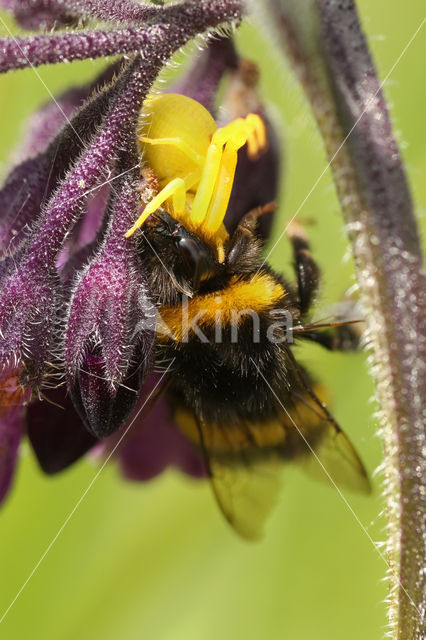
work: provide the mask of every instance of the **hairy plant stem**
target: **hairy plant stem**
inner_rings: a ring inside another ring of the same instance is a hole
[[[391,589],[389,613],[392,637],[399,640],[419,640],[424,637],[425,585],[424,581],[426,522],[424,449],[425,443],[426,354],[425,309],[426,280],[411,198],[386,105],[365,38],[362,32],[353,0],[265,0],[263,7],[265,17],[296,72],[306,94],[322,135],[345,219],[355,261],[356,272],[369,326],[369,340],[377,389],[385,454],[386,493],[389,524],[388,547]]]

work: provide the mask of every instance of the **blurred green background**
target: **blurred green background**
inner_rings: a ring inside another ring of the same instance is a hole
[[[40,638],[47,640],[130,640],[142,638],[165,640],[255,640],[260,638],[302,640],[371,640],[383,637],[387,621],[384,602],[387,590],[383,579],[388,569],[371,542],[385,540],[380,474],[374,481],[375,491],[371,497],[346,496],[356,517],[334,488],[309,480],[295,468],[287,471],[282,499],[269,522],[264,540],[252,545],[238,539],[221,518],[208,486],[171,470],[147,484],[133,484],[122,479],[112,464],[96,480],[0,626],[1,639]],[[17,594],[96,474],[98,468],[86,459],[54,479],[43,476],[25,442],[13,491],[0,513],[0,617]],[[275,239],[322,172],[326,162],[323,147],[298,85],[254,24],[244,26],[237,38],[240,50],[261,66],[263,95],[285,124],[286,167]],[[374,394],[365,355],[329,354],[313,346],[304,348],[300,359],[330,387],[333,397],[333,413],[353,441],[372,474],[381,462],[381,445],[376,433]],[[385,88],[422,224],[426,195],[426,147],[424,138],[426,31],[424,27],[393,70]],[[49,97],[45,86],[55,93],[94,76],[101,64],[89,62],[11,73],[0,77],[0,171],[3,175],[9,155],[19,138],[26,117]],[[340,299],[345,289],[355,281],[333,185],[328,171],[300,211],[300,218],[315,218],[316,224],[308,229],[315,255],[323,271],[324,284],[320,304],[328,305]],[[389,72],[425,15],[424,0],[357,2],[381,78]],[[289,274],[290,254],[287,239],[282,239],[270,259],[273,265]]]

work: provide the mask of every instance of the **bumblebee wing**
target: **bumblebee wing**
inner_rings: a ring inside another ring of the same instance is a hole
[[[366,470],[353,445],[341,429],[337,429],[332,423],[324,424],[322,437],[311,455],[304,458],[301,464],[304,470],[312,477],[321,481],[328,480],[340,487],[363,493],[371,493],[371,487]]]
[[[212,487],[217,503],[226,519],[236,532],[244,538],[253,540],[262,537],[264,524],[276,501],[281,485],[280,471],[283,462],[278,453],[273,447],[262,448],[265,431],[264,425],[240,421],[235,421],[231,424],[209,422],[199,419],[190,411],[179,409],[175,416],[183,434],[195,444],[201,448]],[[283,431],[278,421],[268,424],[268,430],[276,432],[276,437],[282,438]]]
[[[227,520],[238,534],[247,539],[258,539],[262,536],[264,525],[276,503],[282,484],[282,472],[284,463],[295,460],[309,476],[322,481],[331,481],[340,488],[366,493],[370,492],[371,488],[367,473],[354,447],[335,421],[330,421],[327,415],[321,415],[309,402],[310,398],[304,397],[302,401],[298,398],[291,410],[279,414],[278,420],[263,424],[239,425],[235,427],[233,436],[228,426],[220,428],[216,425],[199,425],[204,438],[210,446],[202,445],[213,490],[218,504]],[[228,451],[221,453],[221,446],[214,446],[224,437],[228,438]],[[247,437],[246,446],[242,447],[235,443],[237,433],[240,441]]]
[[[248,540],[256,540],[262,537],[265,522],[276,503],[281,484],[279,471],[282,467],[278,459],[260,459],[247,466],[238,461],[233,463],[221,461],[217,456],[210,455],[210,475],[211,483],[216,500],[227,521],[239,535]]]
[[[294,457],[306,472],[311,476],[322,481],[331,481],[340,487],[368,494],[372,489],[364,466],[353,445],[323,404],[326,395],[323,387],[317,385],[292,390],[291,394],[294,400],[286,410],[281,404],[281,422],[288,435],[286,443],[286,457]],[[300,456],[300,445],[304,450]]]
[[[194,413],[179,409],[175,416],[184,435],[201,448],[216,500],[226,519],[238,534],[247,539],[258,539],[262,536],[264,524],[275,504],[282,484],[281,471],[285,463],[296,461],[311,475],[323,480],[331,477],[337,485],[368,493],[370,486],[366,471],[353,446],[322,404],[324,390],[318,386],[309,387],[296,384],[286,393],[285,401],[277,404],[274,419],[250,422],[236,419],[232,424],[209,422],[196,418]]]
[[[289,431],[290,423],[305,446],[305,455],[301,460],[305,469],[310,475],[322,480],[329,478],[337,485],[368,494],[372,490],[366,470],[355,449],[338,424],[326,408],[327,394],[324,388],[317,384],[312,384],[303,368],[296,361],[290,349],[286,349],[286,354],[295,374],[295,378],[290,393],[290,409],[286,409],[279,401],[282,412],[286,413],[284,427]],[[293,438],[289,437],[287,443],[287,447],[295,446]]]

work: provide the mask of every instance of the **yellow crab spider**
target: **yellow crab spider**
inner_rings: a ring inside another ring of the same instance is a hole
[[[177,220],[181,222],[189,229],[217,246],[219,259],[223,259],[223,243],[227,236],[223,224],[233,184],[237,161],[237,151],[246,143],[249,157],[256,157],[267,145],[264,123],[258,114],[250,114],[243,118],[237,118],[219,129],[212,116],[201,104],[186,96],[175,94],[164,94],[148,98],[143,105],[138,132],[138,142],[145,161],[153,169],[159,180],[160,190],[148,204],[134,225],[126,232],[125,237],[130,237],[145,221],[148,217],[162,206]]]

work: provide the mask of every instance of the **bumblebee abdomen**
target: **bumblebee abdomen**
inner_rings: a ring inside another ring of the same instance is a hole
[[[309,454],[306,442],[314,447],[329,425],[324,417],[312,411],[309,407],[308,397],[294,398],[284,388],[281,393],[281,407],[272,394],[268,394],[269,402],[268,410],[263,409],[258,415],[251,412],[249,416],[240,415],[235,406],[233,411],[229,411],[228,415],[224,415],[219,411],[212,410],[206,414],[195,412],[187,407],[181,402],[176,402],[175,419],[182,433],[195,444],[199,444],[197,421],[204,426],[204,445],[212,452],[223,459],[235,457],[234,463],[247,463],[249,459],[260,458],[274,451],[282,459],[290,459]],[[317,385],[313,387],[320,398],[325,399],[326,395],[324,388]],[[239,455],[245,451],[245,459]]]
[[[235,276],[231,276],[227,284],[216,291],[198,294],[183,305],[164,306],[159,310],[164,332],[160,339],[162,360],[173,361],[173,386],[176,392],[184,398],[185,404],[195,407],[197,412],[209,419],[227,420],[237,417],[244,419],[267,418],[271,409],[271,390],[259,374],[259,370],[264,372],[274,388],[290,387],[293,382],[285,377],[293,375],[287,368],[281,344],[286,340],[286,329],[282,322],[283,316],[293,306],[293,295],[289,287],[283,282],[278,280],[270,270],[262,269],[257,273]]]
[[[173,368],[172,389],[177,398],[181,398],[186,406],[194,407],[197,413],[209,420],[231,422],[241,419],[255,420],[272,417],[274,404],[271,389],[285,389],[290,387],[293,381],[293,371],[288,369],[279,344],[272,343],[265,339],[269,323],[269,317],[265,314],[259,317],[259,325],[254,329],[251,317],[246,318],[240,325],[234,339],[232,328],[224,327],[221,343],[213,343],[214,329],[204,335],[209,336],[212,341],[205,342],[195,336],[186,343],[170,343],[161,347],[161,353],[168,360],[173,360]],[[259,369],[267,377],[268,383],[259,373]]]

